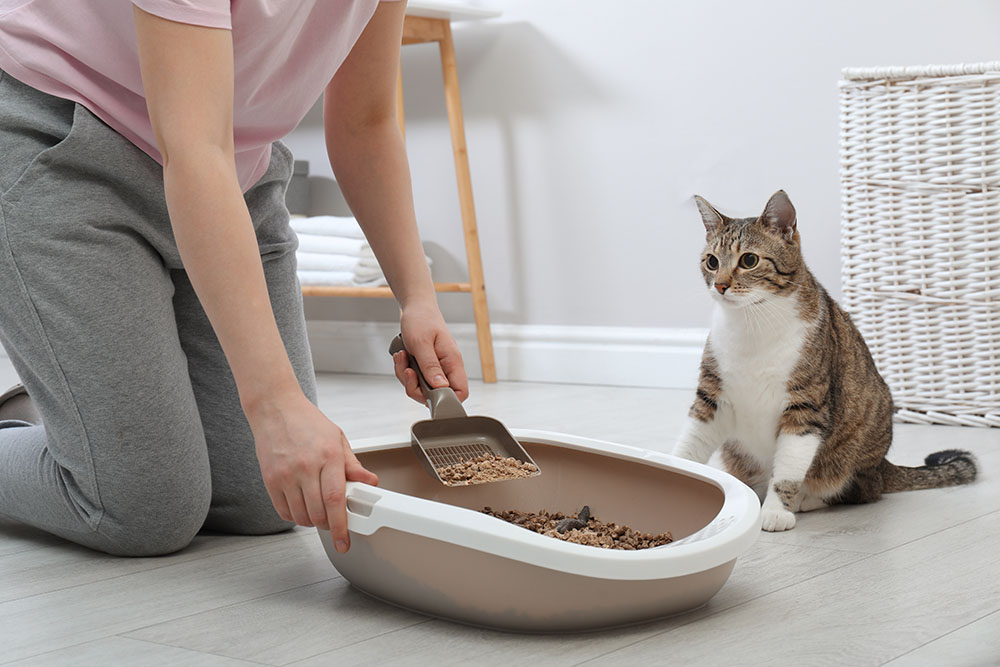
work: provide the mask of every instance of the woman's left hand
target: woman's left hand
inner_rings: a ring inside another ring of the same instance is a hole
[[[401,318],[401,331],[406,348],[416,359],[430,388],[451,387],[463,402],[468,396],[468,381],[461,354],[455,341],[448,330],[436,303],[409,305],[403,308]],[[419,388],[415,371],[409,367],[407,352],[401,351],[393,356],[396,376],[404,387],[408,396],[422,404],[426,403],[426,398]]]

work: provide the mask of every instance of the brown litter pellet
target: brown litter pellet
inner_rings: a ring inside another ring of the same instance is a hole
[[[535,474],[539,470],[535,465],[510,457],[504,457],[494,454],[485,454],[461,462],[435,468],[443,482],[450,486],[469,485],[511,479],[526,478]]]
[[[664,545],[673,541],[670,532],[654,535],[634,530],[628,526],[609,522],[605,523],[590,515],[589,507],[585,506],[576,517],[568,516],[558,512],[553,513],[543,510],[537,513],[524,512],[516,510],[494,510],[490,507],[484,507],[483,513],[547,536],[562,540],[584,545],[610,549],[627,550],[640,550]],[[561,526],[565,532],[558,531]],[[584,523],[585,527],[576,527]]]

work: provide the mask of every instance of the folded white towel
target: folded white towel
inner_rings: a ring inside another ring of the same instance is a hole
[[[339,286],[343,285],[360,286],[382,286],[388,284],[371,248],[354,219],[334,216],[316,216],[311,218],[297,218],[292,220],[292,226],[298,237],[299,245],[296,255],[298,263],[298,274],[302,284]],[[431,260],[425,257],[429,266]]]
[[[291,226],[293,230],[300,234],[343,237],[357,239],[365,239],[364,235],[356,219],[349,216],[312,216],[314,217],[296,218],[291,219]]]
[[[384,274],[380,267],[376,266],[372,267],[361,266],[360,264],[354,269],[353,274],[357,283],[364,283],[374,281],[385,280]]]
[[[358,283],[363,283],[374,280],[384,280],[384,274],[374,255],[369,256],[363,256],[358,259],[358,262],[354,269],[355,279]],[[432,265],[432,260],[425,256],[425,260],[429,267]]]
[[[305,252],[296,252],[297,265],[299,270],[342,271],[348,271],[353,272],[362,260],[358,257],[349,255]]]
[[[304,234],[298,234],[299,246],[299,252],[347,255],[359,258],[363,253],[371,254],[370,248],[364,239],[355,239],[339,237]]]
[[[306,285],[341,286],[348,286],[353,285],[353,281],[354,275],[352,271],[327,271],[305,270],[300,270],[297,272],[301,284]]]
[[[301,285],[308,285],[331,286],[354,286],[354,274],[350,271],[328,271],[306,270],[299,270],[298,275]]]
[[[353,272],[343,271],[300,270],[297,272],[301,285],[333,286],[354,286],[371,287],[388,285],[383,275],[365,280],[358,280]]]

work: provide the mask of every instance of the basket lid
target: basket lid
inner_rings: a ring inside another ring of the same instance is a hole
[[[897,80],[921,78],[971,75],[990,73],[1000,73],[1000,61],[949,65],[891,66],[869,67],[853,67],[845,68],[841,71],[843,79],[850,81],[886,80]]]

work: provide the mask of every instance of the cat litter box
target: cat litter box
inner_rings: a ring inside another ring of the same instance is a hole
[[[541,476],[480,485],[448,487],[426,474],[407,441],[388,439],[361,442],[353,448],[364,466],[379,475],[380,487],[350,482],[346,490],[351,549],[344,555],[334,549],[329,531],[318,531],[333,566],[357,589],[376,598],[418,612],[463,623],[516,632],[572,632],[627,625],[683,612],[703,605],[725,584],[739,556],[749,548],[760,531],[760,503],[754,491],[723,471],[668,455],[611,443],[544,431],[512,430],[513,434],[544,472]],[[480,513],[481,508],[574,513],[587,504],[597,517],[653,534],[669,531],[675,540],[668,545],[637,551],[619,551],[564,542]]]

